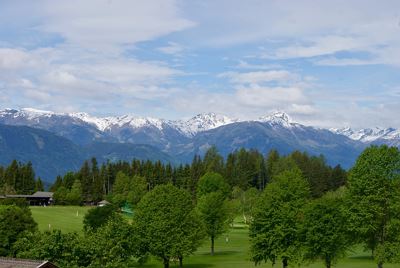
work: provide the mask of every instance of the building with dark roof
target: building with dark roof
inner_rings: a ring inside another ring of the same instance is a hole
[[[28,260],[24,259],[6,258],[0,258],[0,268],[59,268],[56,265],[48,261]]]
[[[38,191],[31,195],[5,195],[4,198],[17,199],[26,199],[30,206],[31,205],[39,205],[43,206],[46,205],[51,205],[53,202],[53,192],[46,192]]]

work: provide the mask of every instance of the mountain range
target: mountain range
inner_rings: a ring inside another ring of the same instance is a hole
[[[156,160],[177,164],[190,162],[195,154],[202,154],[214,144],[223,156],[239,148],[256,149],[265,154],[272,149],[276,149],[281,153],[286,154],[296,150],[305,151],[314,155],[324,154],[328,163],[333,165],[340,164],[347,168],[351,166],[361,151],[370,144],[384,144],[400,146],[400,131],[392,128],[384,129],[370,129],[354,130],[350,128],[336,129],[323,129],[304,125],[294,122],[285,112],[276,112],[255,120],[247,120],[234,119],[213,113],[201,114],[187,120],[168,120],[146,117],[140,117],[128,115],[112,117],[95,117],[85,113],[58,113],[27,108],[23,109],[8,109],[0,110],[0,164],[4,164],[14,158],[24,162],[31,160],[38,174],[47,180],[52,181],[56,175],[64,173],[69,170],[76,170],[84,160],[94,156],[101,162],[105,161],[130,160],[134,158]],[[61,155],[55,156],[55,152]]]

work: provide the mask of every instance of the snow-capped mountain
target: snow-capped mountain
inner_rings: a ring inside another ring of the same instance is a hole
[[[245,120],[235,119],[213,113],[199,114],[187,120],[170,120],[128,115],[100,117],[93,116],[86,113],[60,113],[27,108],[19,110],[11,109],[0,110],[0,125],[25,126],[45,130],[72,141],[75,145],[85,148],[90,148],[95,144],[115,144],[111,146],[95,145],[95,152],[117,161],[122,154],[128,160],[131,145],[139,146],[150,146],[155,149],[147,149],[148,155],[165,154],[160,158],[165,159],[169,157],[178,163],[190,162],[195,154],[203,154],[211,145],[215,145],[223,156],[241,148],[256,149],[265,154],[272,149],[276,149],[281,153],[286,154],[296,150],[305,151],[313,155],[325,154],[329,165],[341,164],[345,167],[350,167],[360,152],[370,144],[384,144],[400,146],[400,131],[393,129],[368,129],[356,131],[349,128],[328,130],[303,125],[294,121],[285,113],[280,111],[272,113],[255,120]]]
[[[332,132],[338,134],[346,136],[353,140],[360,141],[366,143],[383,143],[383,141],[388,141],[390,145],[396,145],[396,143],[400,144],[400,130],[393,128],[378,128],[380,127],[362,129],[358,130],[354,130],[349,127],[338,129],[331,129]]]
[[[226,116],[213,113],[208,113],[204,114],[199,114],[188,120],[179,120],[171,122],[171,125],[176,127],[176,128],[187,136],[192,137],[198,133],[209,130],[240,121],[240,120],[236,119],[232,119]]]
[[[83,125],[87,124],[97,129],[98,131],[106,133],[119,128],[130,128],[135,130],[142,128],[155,128],[162,131],[166,128],[172,128],[178,131],[188,137],[192,137],[200,132],[205,131],[240,121],[237,119],[232,119],[226,116],[211,113],[199,114],[187,120],[167,120],[148,117],[142,117],[130,115],[99,117],[92,116],[87,113],[80,112],[74,113],[58,113],[30,108],[24,108],[19,110],[13,109],[8,109],[0,110],[0,123],[15,125],[26,125],[40,127],[41,122],[48,124],[49,118],[55,119],[63,119],[68,118],[76,125]]]
[[[119,127],[128,126],[134,128],[139,128],[147,126],[154,126],[161,130],[164,122],[165,124],[165,120],[148,117],[139,117],[127,115],[120,116],[114,117],[95,117],[90,115],[86,113],[70,113],[69,116],[79,119],[89,124],[94,125],[97,129],[101,131],[105,131],[109,130],[114,127]]]
[[[171,128],[188,137],[193,137],[198,133],[210,130],[233,123],[242,122],[241,120],[214,113],[209,113],[199,114],[187,120],[168,120],[149,117],[142,117],[130,115],[100,117],[92,116],[87,113],[80,112],[74,113],[58,113],[49,111],[39,110],[31,108],[24,108],[19,110],[13,109],[8,109],[0,110],[0,123],[15,125],[26,125],[45,128],[50,122],[50,118],[54,121],[59,120],[64,120],[69,119],[70,123],[76,125],[89,125],[101,132],[106,133],[116,129],[124,128],[125,129],[129,128],[135,130],[143,128],[154,128],[162,131],[167,128]],[[297,125],[285,112],[275,112],[271,114],[250,121],[268,123],[271,125],[279,125],[285,127],[291,127]]]
[[[268,115],[261,117],[257,120],[256,121],[267,123],[271,125],[272,126],[280,126],[288,128],[294,127],[295,126],[299,124],[295,122],[294,122],[290,116],[284,112],[278,111],[276,111]]]

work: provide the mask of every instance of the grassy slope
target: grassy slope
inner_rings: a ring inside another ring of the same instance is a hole
[[[255,268],[254,263],[250,262],[248,254],[249,242],[247,234],[248,230],[245,228],[235,228],[230,230],[228,234],[220,237],[216,242],[216,254],[210,257],[209,250],[209,242],[205,241],[204,245],[197,251],[195,255],[184,259],[184,267],[198,268],[203,267],[222,268],[226,267],[231,268]],[[40,230],[48,230],[48,224],[50,223],[53,229],[60,229],[66,232],[76,231],[81,233],[83,224],[82,223],[84,213],[90,208],[88,207],[31,207],[32,212],[34,219],[38,222]],[[376,264],[369,258],[368,253],[364,253],[357,249],[357,252],[353,253],[348,257],[339,261],[335,267],[342,268],[375,268]],[[162,267],[162,263],[153,258],[143,267],[148,268]],[[300,266],[303,268],[323,268],[322,262],[313,264]],[[385,264],[384,268],[391,268],[400,267],[400,264]],[[270,263],[257,266],[258,267],[272,267]],[[279,263],[274,267],[282,267]],[[226,243],[226,237],[230,240]],[[171,267],[178,267],[176,264]],[[78,210],[79,216],[76,215]]]

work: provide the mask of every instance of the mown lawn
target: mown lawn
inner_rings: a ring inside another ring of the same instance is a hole
[[[33,217],[38,224],[39,230],[43,231],[51,229],[59,229],[65,232],[76,232],[81,233],[83,229],[83,218],[85,214],[91,207],[69,206],[46,206],[48,207],[31,206],[30,208],[32,212]]]
[[[225,235],[216,240],[215,248],[216,252],[212,257],[209,252],[209,242],[205,241],[204,245],[192,256],[184,259],[184,267],[195,268],[207,267],[214,268],[255,268],[254,264],[249,259],[248,251],[249,247],[248,229],[241,226],[232,229]],[[71,232],[75,231],[81,233],[83,226],[83,216],[90,207],[83,207],[69,206],[65,207],[57,206],[49,207],[31,207],[32,213],[35,220],[38,224],[40,230],[48,230],[50,223],[52,229],[60,229],[64,232]],[[334,267],[343,268],[375,268],[376,264],[371,259],[368,252],[363,252],[359,246],[357,249],[350,253],[348,257],[340,260]],[[153,257],[147,264],[141,267],[150,268],[162,267],[162,263]],[[324,268],[323,264],[320,262],[312,264],[299,266],[303,268]],[[399,268],[400,264],[385,264],[384,268]],[[271,263],[263,264],[256,267],[272,267]],[[172,263],[171,267],[178,267],[177,264]],[[281,267],[281,263],[277,263],[275,267]]]

